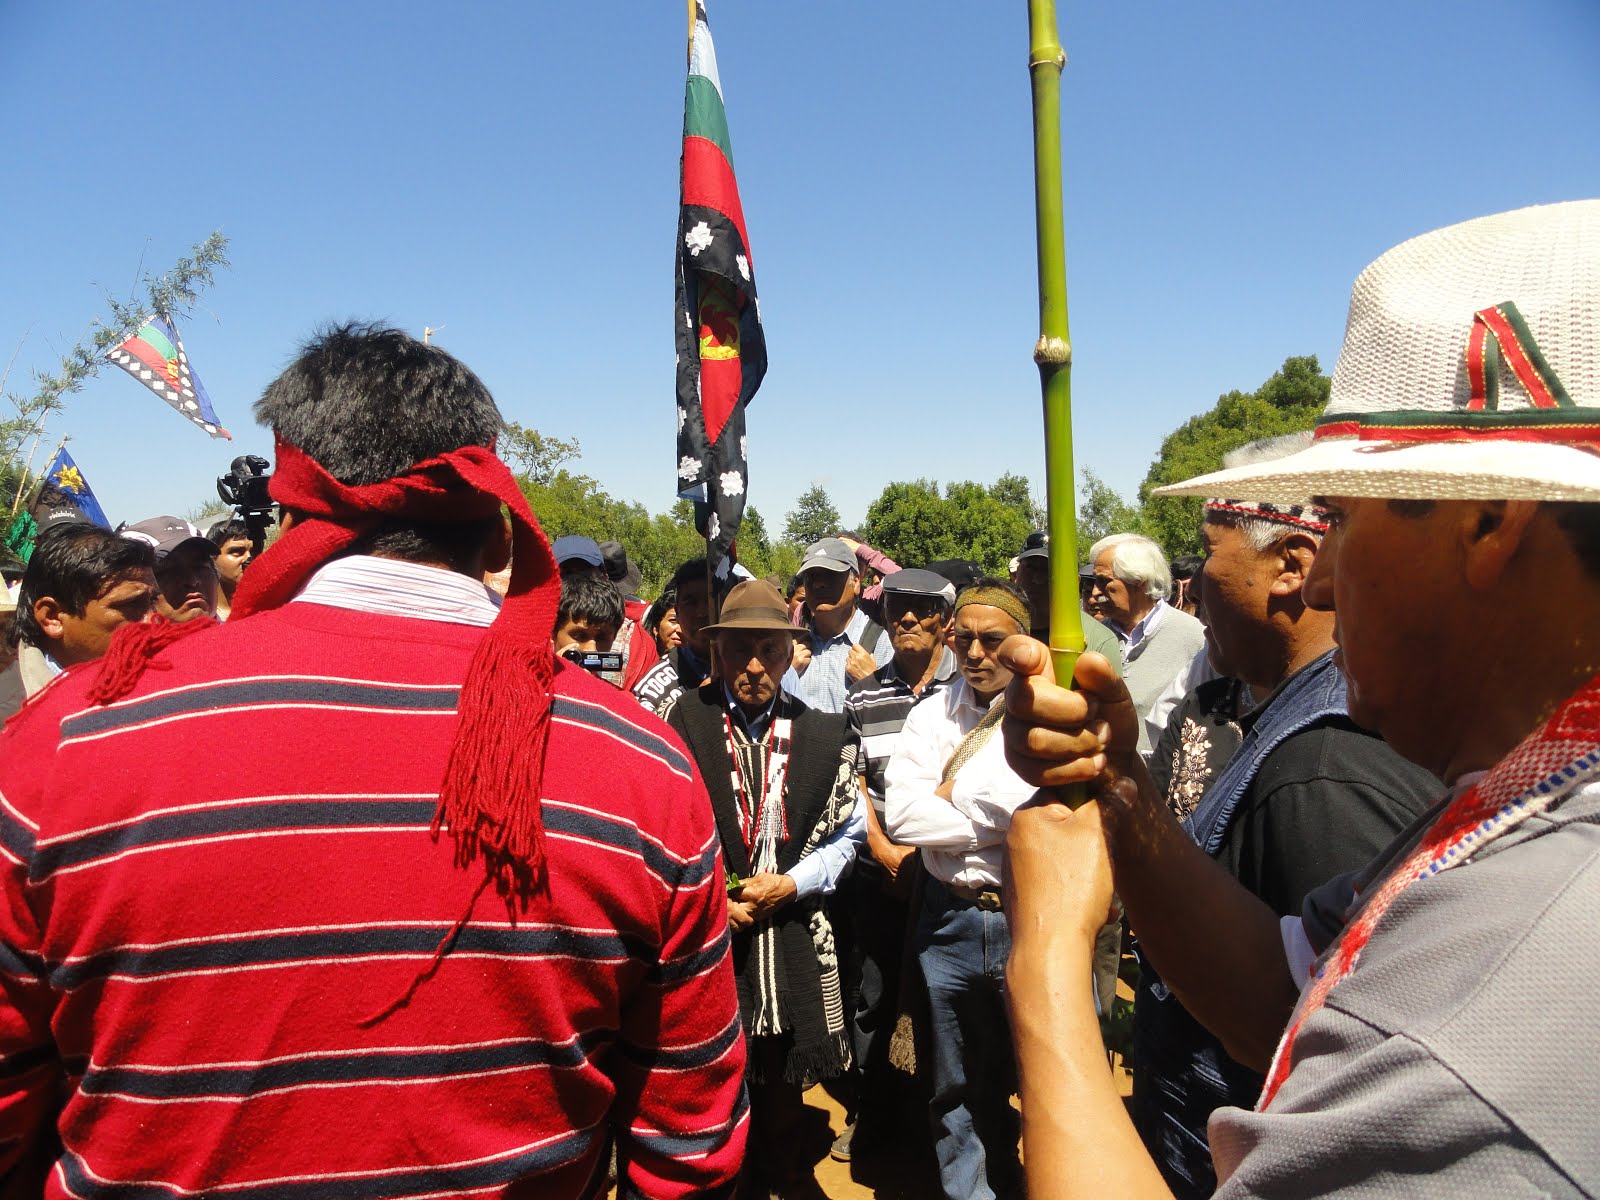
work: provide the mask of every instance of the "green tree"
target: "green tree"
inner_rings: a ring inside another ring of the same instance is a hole
[[[1045,527],[1047,516],[1044,507],[1034,500],[1029,480],[1024,476],[1013,473],[1001,475],[989,489],[990,494],[997,500],[1018,512],[1031,530]]]
[[[840,515],[821,484],[814,484],[798,497],[794,509],[788,513],[783,534],[784,540],[802,547],[836,533],[841,527]]]
[[[39,447],[49,420],[64,410],[67,398],[76,392],[105,365],[105,353],[134,335],[152,312],[185,317],[217,270],[228,267],[227,238],[217,230],[160,276],[141,273],[142,294],[123,300],[107,295],[108,316],[94,319],[88,334],[64,354],[55,373],[33,370],[31,392],[5,391],[4,398],[9,414],[0,419],[0,486],[16,511],[35,479],[30,475],[32,453]],[[9,381],[9,366],[0,389]]]
[[[1140,527],[1140,510],[1123,499],[1091,469],[1086,467],[1081,470],[1082,481],[1077,519],[1079,553],[1086,556],[1090,547],[1101,538],[1115,533],[1139,531]]]
[[[906,567],[941,559],[962,558],[978,562],[989,574],[1004,574],[1006,565],[1037,522],[1028,481],[1022,476],[1006,475],[989,486],[967,480],[947,484],[942,493],[937,482],[929,479],[889,483],[869,508],[862,532],[867,541]]]
[[[1326,403],[1332,380],[1322,374],[1316,356],[1286,358],[1283,367],[1251,394],[1234,390],[1220,397],[1212,410],[1192,418],[1167,436],[1141,487],[1138,530],[1159,542],[1170,557],[1200,552],[1198,530],[1203,500],[1197,497],[1161,497],[1153,495],[1154,489],[1218,469],[1225,454],[1257,439],[1311,429]]]
[[[567,462],[577,459],[581,453],[580,443],[575,440],[569,441],[546,435],[515,422],[507,421],[497,447],[500,456],[514,472],[535,483],[547,485]]]
[[[892,482],[886,485],[876,500],[869,506],[861,533],[865,541],[902,565],[913,566],[954,556],[945,552],[951,543],[945,503],[934,480],[920,479],[907,482]]]

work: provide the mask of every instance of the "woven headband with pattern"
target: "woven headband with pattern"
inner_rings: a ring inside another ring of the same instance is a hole
[[[1025,605],[1007,591],[994,587],[975,586],[963,590],[956,599],[954,611],[958,612],[967,605],[978,604],[999,608],[1018,622],[1020,628],[1025,632],[1030,629],[1030,615]]]
[[[1215,498],[1205,500],[1204,511],[1231,514],[1249,518],[1264,520],[1322,535],[1328,532],[1328,514],[1325,508],[1311,504],[1291,504],[1263,502],[1233,499]]]

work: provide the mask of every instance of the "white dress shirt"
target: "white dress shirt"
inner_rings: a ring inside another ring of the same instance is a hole
[[[1013,813],[1037,791],[1015,774],[1006,763],[1002,737],[998,729],[957,775],[950,801],[936,795],[946,764],[966,734],[980,722],[987,710],[963,678],[924,699],[912,708],[887,767],[885,803],[886,833],[897,842],[921,847],[923,863],[938,881],[969,887],[999,887],[1004,838]]]

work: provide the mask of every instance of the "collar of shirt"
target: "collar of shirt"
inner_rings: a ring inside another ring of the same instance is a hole
[[[383,615],[401,616],[482,627],[490,625],[497,617],[501,598],[479,581],[454,571],[390,558],[358,555],[336,558],[319,568],[293,600]]]
[[[813,653],[824,647],[833,645],[842,641],[854,644],[864,630],[870,619],[858,606],[842,631],[831,637],[825,637],[816,632],[814,623],[807,622],[813,641]]]
[[[761,741],[775,714],[777,695],[759,712],[752,716],[738,702],[724,680],[723,689],[727,709],[733,719],[743,727],[752,741]]]
[[[941,647],[941,655],[933,677],[924,688],[923,694],[926,694],[938,686],[948,682],[957,672],[957,666],[954,654],[948,647]],[[890,662],[876,672],[876,677],[881,684],[899,684],[911,691],[917,681],[905,677],[899,670],[897,662],[891,658]]]
[[[1135,648],[1146,638],[1154,633],[1158,627],[1168,606],[1164,600],[1157,600],[1152,610],[1133,626],[1131,630],[1125,632],[1113,622],[1106,622],[1107,626],[1124,642],[1129,650]]]

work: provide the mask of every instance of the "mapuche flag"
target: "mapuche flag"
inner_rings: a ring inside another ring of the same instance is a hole
[[[106,354],[107,359],[127,371],[177,411],[215,438],[231,439],[231,435],[221,425],[203,386],[189,363],[182,340],[170,318],[158,313],[148,318],[138,332]]]
[[[747,233],[734,172],[722,93],[704,3],[697,0],[686,87],[677,256],[676,298],[678,495],[696,500],[697,519],[707,540],[709,557],[722,578],[732,566],[728,554],[743,514],[748,478],[744,410],[766,373],[767,357]]]

